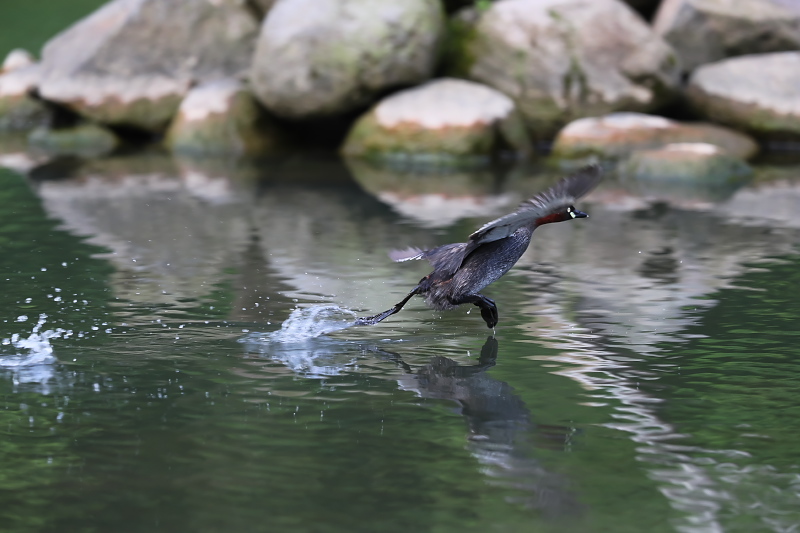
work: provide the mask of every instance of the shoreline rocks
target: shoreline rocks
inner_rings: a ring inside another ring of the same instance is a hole
[[[555,157],[623,159],[640,152],[682,143],[707,142],[740,159],[752,158],[758,148],[754,140],[716,124],[731,126],[773,146],[797,147],[800,136],[800,4],[792,0],[505,0],[501,1],[430,0],[112,0],[47,42],[39,64],[29,52],[13,50],[0,67],[0,130],[32,131],[30,142],[61,147],[85,138],[98,146],[112,146],[104,132],[133,150],[158,144],[187,156],[272,156],[291,147],[337,149],[343,154],[406,169],[476,166],[530,154],[552,142]],[[682,123],[656,114],[707,119],[710,123]],[[657,12],[652,25],[641,17]],[[757,54],[787,47],[790,51]],[[706,61],[736,55],[713,64]]]

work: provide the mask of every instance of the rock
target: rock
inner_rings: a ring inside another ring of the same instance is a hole
[[[800,99],[797,94],[800,89],[800,52],[782,52],[738,57],[702,66],[695,71],[690,79],[687,93],[692,103],[700,113],[714,121],[751,132],[756,135],[775,137],[787,136],[793,138],[800,136]]]
[[[677,143],[667,145],[661,148],[633,152],[628,159],[620,164],[620,170],[623,175],[632,176],[640,180],[666,181],[708,183],[723,183],[740,180],[753,172],[744,161],[727,153],[715,145],[704,143]]]
[[[295,119],[337,115],[368,104],[380,93],[391,87],[418,83],[429,78],[435,66],[439,42],[443,31],[443,12],[438,0],[309,0],[283,0],[275,5],[263,22],[251,72],[253,88],[258,99],[271,111],[278,115]]]
[[[358,120],[351,130],[341,151],[346,155],[373,159],[400,160],[452,164],[489,160],[499,147],[510,147],[520,152],[528,152],[530,145],[524,126],[512,100],[495,89],[470,81],[454,79],[438,79],[417,87],[396,93],[386,98]]]
[[[106,128],[93,123],[83,123],[73,127],[55,129],[40,127],[32,131],[28,138],[30,145],[51,155],[74,155],[86,157],[96,157],[110,153],[119,146],[120,142],[116,135]]]
[[[538,138],[550,138],[562,126],[575,118],[600,115],[620,110],[647,111],[656,108],[673,97],[679,82],[680,67],[673,49],[649,27],[630,7],[618,0],[508,0],[494,3],[484,11],[471,10],[461,12],[454,23],[450,41],[450,60],[460,74],[498,89],[515,100],[531,129]]]
[[[0,67],[0,75],[22,67],[28,67],[36,63],[35,59],[31,53],[23,49],[13,49],[6,57]]]
[[[263,109],[241,82],[234,79],[224,79],[201,85],[191,90],[181,104],[177,114],[170,126],[165,137],[165,144],[177,152],[198,155],[240,155],[251,156],[268,153],[280,144],[280,134],[270,121]]]
[[[580,158],[592,156],[603,158],[619,158],[638,150],[658,148],[668,144],[704,142],[715,145],[731,155],[743,159],[749,159],[758,153],[758,144],[747,135],[722,127],[706,123],[683,123],[652,115],[627,112],[607,115],[602,117],[578,119],[572,122],[559,132],[552,147],[553,156],[568,158]]]
[[[42,62],[43,73],[40,92],[44,98],[60,103],[97,122],[134,127],[159,132],[168,124],[190,86],[195,83],[244,74],[249,66],[258,30],[257,18],[237,0],[196,1],[192,0],[114,0],[49,41],[44,48]]]
[[[774,52],[800,49],[800,3],[795,1],[776,0],[664,0],[659,9],[653,23],[655,31],[669,42],[680,56],[683,68],[689,72],[703,64],[714,62],[728,57],[749,54]]]
[[[18,131],[29,130],[47,122],[51,113],[42,102],[33,98],[31,94],[38,86],[40,79],[40,67],[35,64],[28,66],[21,66],[0,75],[0,131]]]

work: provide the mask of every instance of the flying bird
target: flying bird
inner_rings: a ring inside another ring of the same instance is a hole
[[[490,329],[497,325],[499,317],[497,307],[494,301],[480,293],[484,288],[506,274],[526,251],[536,228],[545,224],[553,223],[588,217],[586,213],[577,210],[574,206],[575,201],[590,192],[602,179],[602,169],[597,165],[589,165],[564,178],[551,188],[536,195],[525,201],[512,213],[489,222],[472,234],[467,242],[447,244],[428,250],[413,248],[392,251],[389,255],[392,260],[399,262],[424,259],[429,261],[433,267],[433,271],[422,279],[405,298],[389,309],[373,316],[358,318],[355,325],[373,325],[400,311],[407,302],[415,295],[423,296],[430,307],[439,310],[451,310],[462,304],[473,304],[480,308],[482,318]]]

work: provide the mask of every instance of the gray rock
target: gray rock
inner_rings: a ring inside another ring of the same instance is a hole
[[[47,122],[50,112],[42,102],[31,97],[30,93],[37,88],[40,80],[40,69],[38,64],[26,66],[19,66],[0,75],[0,131],[23,131],[32,129]]]
[[[494,87],[513,98],[536,136],[547,139],[570,120],[586,116],[595,116],[621,110],[648,111],[671,99],[678,85],[680,68],[675,53],[630,7],[618,0],[508,0],[492,4],[486,11],[462,12],[456,22],[450,48],[451,60],[460,74]]]
[[[182,98],[194,83],[244,74],[249,66],[258,30],[258,22],[251,11],[240,0],[114,0],[49,41],[44,49],[42,61],[43,75],[40,90],[43,97],[62,104],[98,122],[130,126],[155,131],[163,129],[176,111]]]
[[[679,55],[684,69],[689,72],[701,65],[734,56],[800,49],[800,2],[794,0],[664,0],[660,7],[654,20],[654,29],[671,44]]]
[[[264,20],[252,67],[251,78],[255,94],[268,109],[278,115],[291,118],[302,118],[337,115],[367,104],[388,87],[420,83],[430,77],[436,64],[438,46],[443,30],[443,13],[439,0],[406,0],[399,2],[392,0],[282,0],[275,5]]]
[[[627,112],[608,115],[601,117],[579,119],[572,122],[559,132],[552,147],[552,152],[555,157],[580,158],[595,156],[603,158],[620,158],[638,150],[659,148],[672,143],[693,143],[702,142],[715,145],[731,155],[743,159],[749,159],[758,153],[758,144],[746,134],[708,123],[682,123],[658,116]]]
[[[691,76],[687,93],[691,101],[698,111],[713,121],[749,131],[758,136],[780,137],[784,135],[794,138],[800,137],[800,98],[798,94],[800,87],[800,52],[783,52],[770,54],[760,54],[728,59],[700,67]]]
[[[390,160],[409,160],[438,163],[464,163],[470,161],[488,161],[498,147],[503,145],[521,152],[529,151],[531,144],[513,101],[499,91],[478,83],[455,79],[438,79],[415,88],[396,93],[384,99],[356,122],[346,140],[342,150],[345,155]]]
[[[197,155],[261,155],[273,150],[280,145],[280,134],[266,115],[265,111],[241,82],[230,78],[212,82],[193,88],[182,102],[178,111],[165,136],[165,142],[173,151]]]

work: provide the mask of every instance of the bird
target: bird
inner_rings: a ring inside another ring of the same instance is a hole
[[[415,295],[423,296],[429,306],[438,310],[451,310],[462,304],[472,304],[480,308],[481,316],[489,329],[494,329],[500,319],[495,301],[480,293],[483,289],[507,273],[521,257],[528,247],[535,229],[542,225],[589,217],[586,213],[576,209],[573,204],[580,198],[595,188],[602,178],[603,170],[598,164],[591,164],[562,179],[554,186],[522,202],[514,212],[487,223],[470,235],[467,242],[447,244],[427,250],[412,247],[404,250],[393,250],[388,254],[391,259],[397,262],[425,259],[430,262],[434,270],[422,279],[402,300],[389,309],[373,316],[356,318],[355,325],[374,325],[396,313]]]

